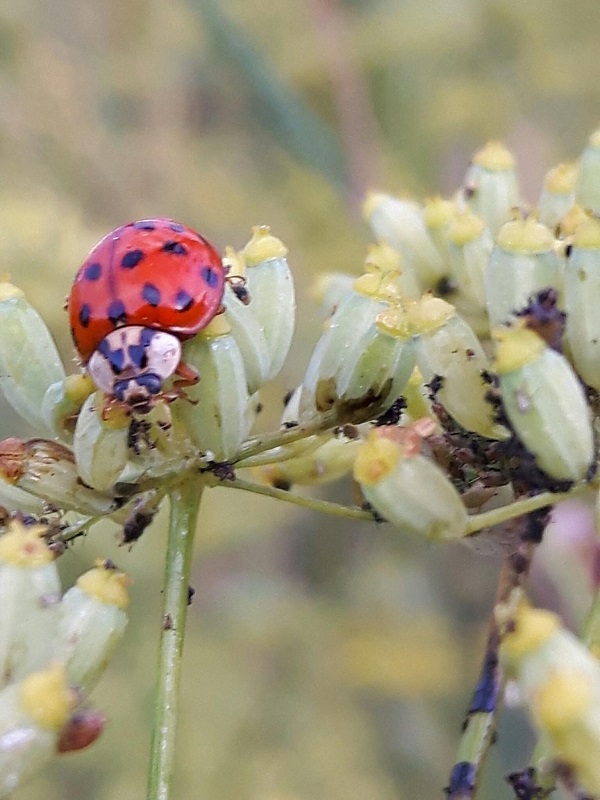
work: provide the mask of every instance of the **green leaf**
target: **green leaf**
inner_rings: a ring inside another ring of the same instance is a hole
[[[339,190],[343,191],[347,183],[346,167],[341,147],[331,129],[312,111],[299,93],[287,86],[279,79],[265,57],[253,44],[237,24],[228,17],[217,0],[193,0],[191,6],[199,13],[207,27],[210,38],[217,50],[237,67],[255,98],[259,112],[258,117],[261,122],[291,155],[311,168],[318,171]]]

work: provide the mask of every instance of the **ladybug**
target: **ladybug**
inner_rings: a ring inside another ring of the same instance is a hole
[[[171,400],[184,395],[180,387],[192,385],[199,380],[195,370],[181,361],[181,342],[192,337],[206,326],[222,308],[225,272],[220,255],[212,245],[192,229],[170,219],[159,218],[139,220],[117,228],[102,239],[91,251],[76,275],[67,303],[73,339],[80,357],[95,385],[109,396],[110,400],[140,413],[148,413],[157,397]],[[164,382],[174,374],[179,376],[171,392],[162,392]]]

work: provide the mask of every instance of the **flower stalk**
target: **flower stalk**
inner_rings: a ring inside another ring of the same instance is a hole
[[[175,743],[185,624],[187,615],[189,581],[192,561],[195,529],[203,486],[200,480],[188,479],[170,492],[170,513],[164,584],[164,601],[155,697],[154,725],[153,730],[147,800],[166,800],[170,797],[175,753]]]

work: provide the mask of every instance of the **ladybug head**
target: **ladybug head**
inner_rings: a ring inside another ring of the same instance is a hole
[[[107,394],[141,414],[149,413],[157,396],[161,393],[164,381],[174,373],[181,361],[181,345],[179,340],[171,334],[141,326],[125,326],[114,330],[105,336],[87,364],[89,374],[96,386]]]

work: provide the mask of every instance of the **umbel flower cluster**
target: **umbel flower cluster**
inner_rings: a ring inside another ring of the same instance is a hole
[[[450,798],[473,796],[483,753],[492,742],[496,705],[505,675],[516,681],[542,735],[531,768],[511,778],[519,797],[540,796],[558,775],[588,795],[600,797],[600,673],[594,654],[596,628],[593,609],[585,644],[562,629],[554,616],[528,607],[523,595],[524,580],[552,506],[567,496],[598,491],[596,435],[600,376],[600,140],[597,132],[577,163],[560,165],[549,172],[535,208],[522,199],[513,155],[500,143],[490,143],[476,153],[454,198],[416,201],[373,192],[363,210],[374,237],[362,276],[323,275],[314,291],[327,317],[300,386],[288,397],[280,431],[252,437],[261,387],[281,371],[291,343],[295,314],[294,286],[283,243],[262,226],[239,253],[228,247],[223,262],[229,272],[221,311],[204,329],[183,343],[182,358],[201,378],[182,392],[167,394],[141,410],[110,401],[83,368],[67,377],[47,328],[18,287],[0,283],[0,384],[8,401],[39,433],[39,438],[0,441],[0,500],[9,516],[0,540],[0,569],[8,569],[11,536],[29,536],[41,552],[53,554],[107,516],[121,525],[123,543],[132,543],[151,521],[160,502],[192,477],[202,489],[216,486],[253,491],[342,516],[390,523],[399,531],[438,541],[458,540],[505,550],[508,559],[485,663],[490,666],[469,713],[463,745],[446,791]],[[37,724],[24,704],[22,685],[33,675],[48,675],[69,699],[43,750],[55,751],[79,701],[90,689],[87,672],[71,672],[59,628],[45,628],[45,650],[3,670],[15,711],[11,729],[0,728],[1,786],[11,789],[43,759],[31,756],[13,731]],[[72,603],[30,576],[26,596],[32,613],[22,614],[18,637],[36,639],[40,612],[69,615]],[[350,507],[294,494],[294,484],[322,484],[351,474],[363,493],[364,505]],[[33,567],[19,561],[19,583],[0,585],[10,607]],[[108,650],[92,635],[80,644],[96,665],[107,660]],[[11,660],[10,623],[0,622],[0,660]],[[121,616],[106,627],[111,646],[124,625],[122,602],[109,601]],[[38,525],[51,508],[55,517],[49,528]],[[114,582],[112,564],[97,568]],[[55,568],[50,555],[44,569]]]
[[[87,696],[98,680],[127,625],[128,578],[108,562],[99,562],[97,566],[80,576],[76,584],[61,597],[61,587],[56,564],[57,549],[51,545],[52,522],[40,524],[30,517],[18,514],[3,517],[0,540],[0,601],[2,612],[0,631],[0,797],[8,796],[24,779],[33,774],[56,754],[85,748],[98,737],[104,725],[104,716],[87,705]]]

